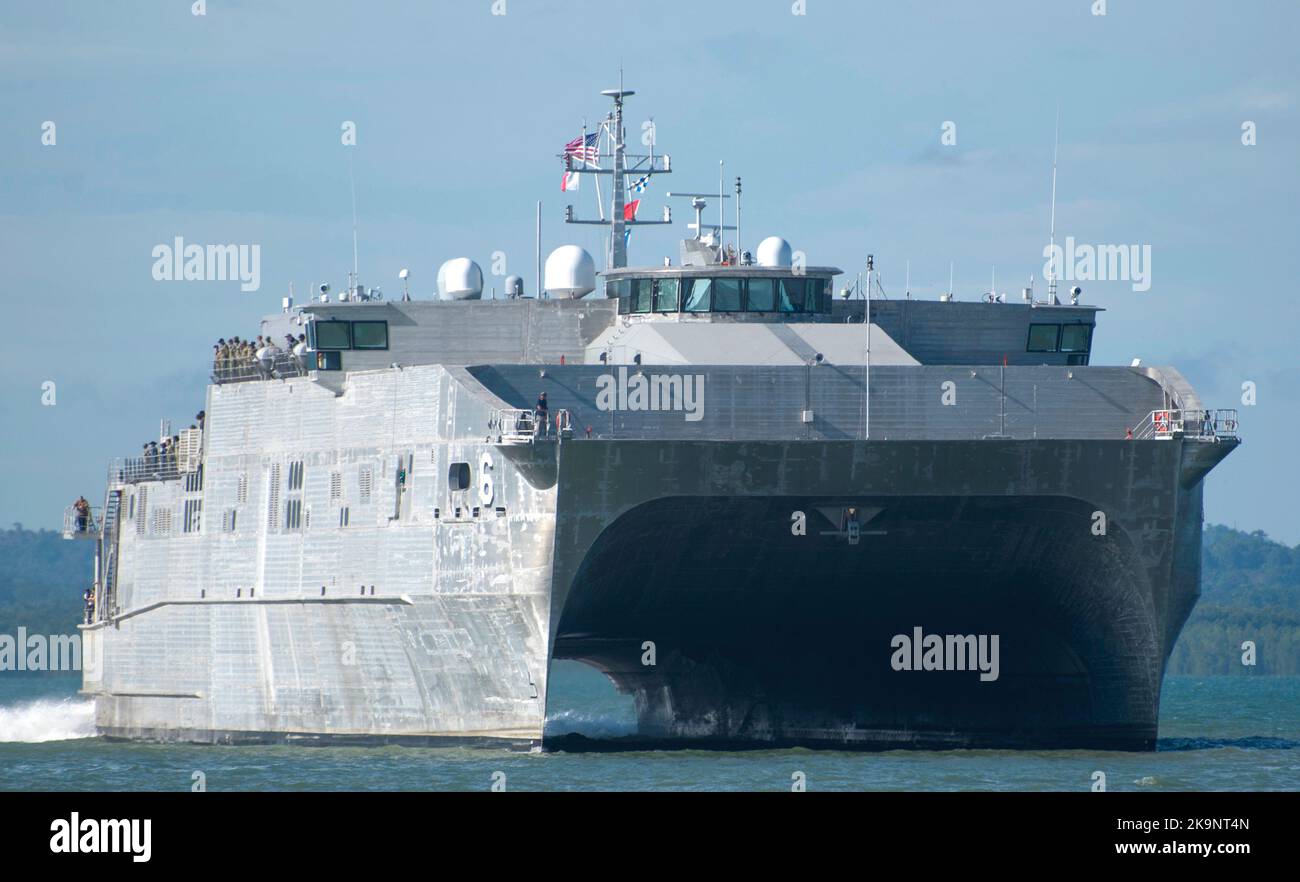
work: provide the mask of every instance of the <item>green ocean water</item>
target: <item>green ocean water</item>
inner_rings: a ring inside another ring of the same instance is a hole
[[[487,749],[264,747],[227,747],[117,743],[94,738],[90,702],[76,695],[80,677],[0,674],[0,790],[190,790],[198,772],[209,790],[488,790],[503,772],[506,789],[525,791],[586,790],[788,790],[800,773],[808,790],[1089,790],[1095,770],[1105,772],[1108,791],[1300,790],[1300,677],[1169,677],[1164,688],[1158,750],[1152,754],[1075,751],[893,751],[878,753],[796,750],[727,752],[683,751],[521,753]],[[623,735],[636,730],[629,698],[618,695],[601,675],[574,663],[556,663],[547,732],[578,732],[592,737]]]

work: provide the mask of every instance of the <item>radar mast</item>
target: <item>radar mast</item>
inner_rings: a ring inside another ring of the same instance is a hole
[[[649,144],[649,154],[627,154],[623,116],[624,100],[636,92],[623,88],[621,72],[618,89],[603,90],[601,94],[614,100],[614,109],[601,124],[602,133],[610,145],[608,152],[597,151],[594,161],[588,161],[584,154],[575,166],[573,154],[567,152],[563,155],[566,171],[582,174],[611,175],[611,211],[607,219],[602,209],[600,219],[580,219],[575,217],[572,204],[566,207],[565,223],[609,226],[611,230],[606,256],[606,268],[621,268],[627,266],[627,234],[630,227],[638,225],[662,225],[672,223],[669,207],[664,206],[662,220],[641,220],[626,217],[628,176],[636,175],[638,180],[672,172],[670,158],[667,154],[655,154],[653,132]],[[600,159],[609,159],[613,162],[609,168],[602,167]]]

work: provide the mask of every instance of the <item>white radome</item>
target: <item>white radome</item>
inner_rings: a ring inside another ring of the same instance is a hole
[[[481,269],[477,263],[468,258],[454,258],[442,264],[437,273],[437,285],[439,298],[443,300],[456,300],[479,299],[482,293],[483,277]]]
[[[593,257],[584,249],[575,245],[564,245],[554,250],[548,257],[545,264],[544,279],[544,287],[553,296],[563,298],[579,298],[593,291],[596,286],[596,272]]]
[[[783,238],[776,236],[768,236],[757,245],[756,256],[757,265],[764,267],[788,267],[792,265],[792,250],[790,244]]]

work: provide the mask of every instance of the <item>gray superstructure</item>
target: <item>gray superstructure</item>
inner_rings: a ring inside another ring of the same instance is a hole
[[[607,269],[601,290],[583,298],[387,302],[360,295],[288,308],[261,323],[269,339],[307,334],[306,344],[241,365],[218,364],[206,394],[204,428],[187,433],[173,459],[115,461],[94,534],[99,538],[94,619],[84,627],[85,691],[95,697],[97,728],[108,736],[206,741],[276,739],[543,742],[550,661],[570,657],[597,666],[636,698],[642,737],[666,743],[1152,747],[1164,664],[1199,592],[1203,476],[1237,444],[1235,414],[1207,410],[1174,369],[1089,365],[1097,308],[1079,304],[842,299],[832,285],[838,269],[734,259],[700,230],[682,266]],[[999,635],[1000,675],[988,683],[968,671],[895,671],[890,640],[917,627],[930,634]],[[540,392],[549,399],[544,423],[534,409]]]

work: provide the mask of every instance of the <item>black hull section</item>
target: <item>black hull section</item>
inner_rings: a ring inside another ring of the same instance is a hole
[[[587,660],[635,694],[644,738],[864,747],[1077,747],[1151,749],[1155,740],[1162,656],[1148,587],[1124,537],[1092,535],[1092,509],[1077,500],[1056,497],[857,499],[674,498],[641,505],[606,531],[586,561],[559,627],[554,655]],[[928,635],[998,635],[997,679],[981,679],[977,657],[965,661],[966,670],[893,670],[894,635],[914,637],[916,627]],[[852,537],[842,512],[881,510]],[[808,515],[808,536],[791,535],[792,511]],[[642,664],[646,641],[654,643],[655,665]]]

